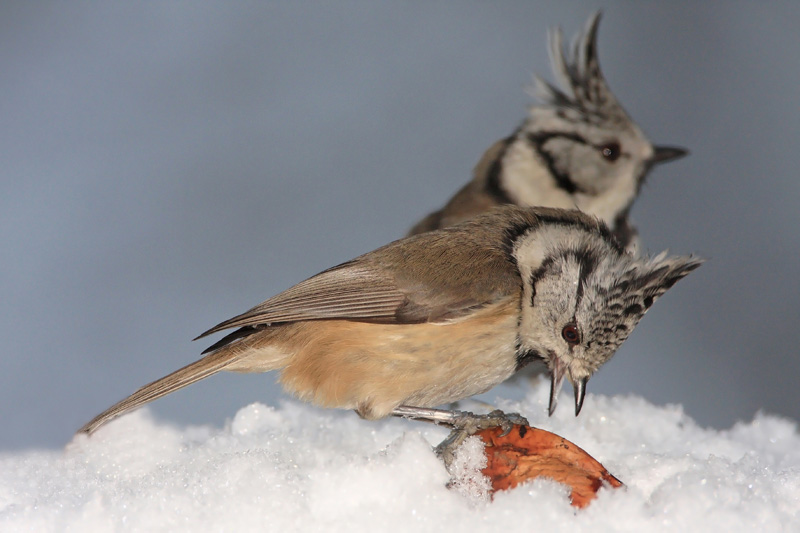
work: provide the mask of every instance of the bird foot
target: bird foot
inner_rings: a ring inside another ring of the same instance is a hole
[[[453,462],[455,451],[468,437],[483,430],[495,427],[500,427],[504,430],[501,436],[507,435],[515,425],[529,425],[526,418],[517,413],[506,414],[500,410],[495,410],[485,415],[478,415],[465,411],[456,411],[408,406],[399,406],[392,411],[392,415],[404,418],[432,422],[436,424],[449,426],[454,429],[445,440],[434,448],[435,453],[443,460],[448,471]]]
[[[451,424],[454,429],[447,438],[434,448],[435,453],[443,460],[448,471],[449,471],[455,457],[455,452],[462,443],[469,437],[483,430],[495,427],[501,427],[503,431],[501,436],[507,435],[515,425],[528,425],[528,420],[517,413],[507,414],[499,410],[495,410],[485,415],[477,415],[470,412],[457,412]]]

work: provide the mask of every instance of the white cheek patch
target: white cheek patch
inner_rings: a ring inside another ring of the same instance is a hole
[[[578,229],[574,225],[562,224],[546,224],[534,228],[517,240],[513,252],[515,258],[523,280],[529,280],[532,273],[541,266],[545,258],[554,254],[556,250],[577,249],[584,247],[589,236],[586,232]]]
[[[611,225],[621,209],[629,204],[635,199],[637,192],[637,185],[636,180],[633,175],[634,168],[632,166],[628,172],[629,176],[624,179],[618,179],[616,186],[608,188],[606,191],[598,195],[592,195],[576,194],[576,205],[582,211],[593,214],[602,220],[607,224]]]
[[[531,277],[535,271],[541,267],[546,258],[569,249],[579,249],[585,247],[588,234],[571,225],[549,224],[534,229],[519,239],[513,251],[523,282],[523,296],[520,327],[520,336],[526,346],[549,350],[556,350],[561,342],[559,331],[560,323],[574,311],[580,265],[561,264],[563,268],[573,270],[572,274],[565,271],[558,281],[552,277],[543,287],[538,287],[534,305],[531,305],[533,292]]]
[[[502,188],[514,202],[520,205],[532,206],[541,205],[550,207],[575,208],[575,202],[571,195],[562,189],[558,188],[548,170],[540,161],[532,148],[522,139],[517,139],[509,148],[503,157],[503,165]]]

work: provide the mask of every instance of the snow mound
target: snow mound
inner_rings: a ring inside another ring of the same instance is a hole
[[[201,427],[178,428],[155,421],[145,409],[115,421],[89,438],[79,435],[62,451],[31,451],[0,455],[0,531],[207,531],[461,531],[536,530],[602,531],[606,530],[775,531],[800,529],[800,440],[796,422],[763,414],[722,431],[701,428],[676,406],[657,407],[637,397],[588,396],[578,419],[564,406],[551,418],[546,417],[547,383],[540,384],[521,402],[502,402],[496,407],[525,414],[533,425],[560,434],[586,450],[627,485],[621,490],[604,489],[584,511],[569,506],[567,488],[544,478],[488,499],[488,485],[478,474],[482,461],[477,439],[470,439],[457,455],[452,489],[445,486],[451,478],[430,449],[447,435],[447,430],[423,423],[394,419],[377,422],[362,421],[354,413],[322,410],[289,401],[276,408],[255,403],[240,410],[225,428]],[[487,407],[471,403],[461,407],[479,410]]]

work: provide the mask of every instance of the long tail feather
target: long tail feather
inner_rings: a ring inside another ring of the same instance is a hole
[[[208,377],[222,370],[233,361],[237,354],[235,350],[219,350],[170,374],[144,386],[128,397],[98,415],[80,429],[78,433],[91,434],[105,424],[117,417],[161,397]]]

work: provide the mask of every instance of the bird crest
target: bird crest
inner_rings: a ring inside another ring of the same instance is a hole
[[[665,251],[651,258],[631,260],[628,256],[623,256],[624,260],[599,270],[594,284],[595,294],[588,303],[595,317],[591,334],[598,344],[610,350],[609,356],[619,347],[653,303],[678,281],[702,264],[704,260],[694,257],[667,257]]]
[[[629,122],[630,119],[610,89],[601,71],[597,53],[597,32],[602,12],[598,11],[590,18],[584,31],[576,36],[570,50],[563,45],[563,35],[561,29],[557,28],[550,33],[549,49],[554,73],[562,88],[557,87],[536,75],[534,93],[546,106],[568,115],[578,115],[573,118],[591,122]]]

